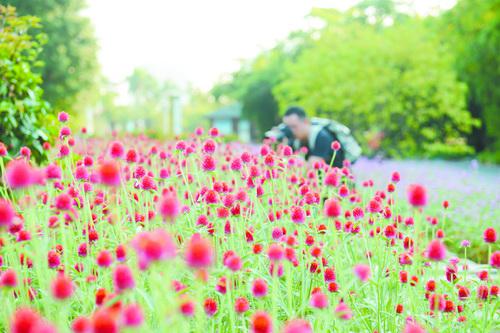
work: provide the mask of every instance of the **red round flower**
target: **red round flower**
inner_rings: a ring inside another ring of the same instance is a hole
[[[99,171],[100,180],[103,184],[111,186],[118,186],[120,183],[120,166],[117,162],[113,161],[105,161],[100,164]]]
[[[435,261],[440,261],[445,259],[446,257],[446,248],[444,244],[439,241],[438,239],[434,239],[436,240],[433,240],[429,243],[426,252],[427,259],[428,258]]]
[[[334,198],[330,198],[325,201],[324,206],[324,213],[327,217],[332,218],[334,218],[340,216],[342,212],[341,206],[339,201],[338,200]]]
[[[52,281],[51,288],[52,293],[53,297],[57,299],[62,300],[66,299],[72,296],[74,290],[73,283],[70,278],[63,274],[58,274],[54,280]]]
[[[484,231],[483,236],[484,241],[488,243],[495,243],[497,240],[497,234],[496,230],[492,227],[489,227]]]
[[[10,226],[13,222],[15,216],[15,212],[10,201],[5,199],[0,198],[0,227],[3,226]]]
[[[250,332],[253,333],[272,333],[273,331],[272,320],[268,313],[261,311],[259,311],[252,315],[252,316],[250,320]]]
[[[188,266],[196,268],[201,268],[209,266],[213,263],[214,255],[213,248],[209,240],[203,238],[198,234],[194,234],[191,238],[186,248],[185,259]]]
[[[121,264],[115,267],[113,271],[113,280],[114,286],[117,292],[120,292],[124,290],[133,288],[135,285],[135,283],[132,271],[127,265]]]
[[[412,206],[419,207],[425,206],[427,203],[427,193],[426,188],[421,185],[417,184],[413,184],[408,187],[407,193],[409,202]]]

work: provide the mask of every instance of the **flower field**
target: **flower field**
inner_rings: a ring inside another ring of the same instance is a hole
[[[347,163],[341,170],[324,164],[308,165],[288,147],[269,143],[256,148],[235,143],[223,144],[216,129],[198,130],[187,139],[166,143],[142,137],[114,137],[106,141],[87,138],[83,132],[73,136],[66,124],[67,114],[61,113],[59,138],[53,148],[46,146],[50,157],[47,165],[37,166],[30,162],[30,151],[10,152],[0,143],[0,165],[2,176],[0,207],[0,293],[3,305],[0,315],[0,331],[20,333],[51,332],[253,332],[258,333],[361,332],[491,332],[500,329],[499,303],[498,299],[500,256],[497,237],[497,207],[485,205],[481,223],[462,232],[454,223],[470,210],[454,203],[455,193],[440,192],[423,179],[409,183],[398,169],[376,175],[378,165],[362,162],[352,170]],[[467,250],[485,265],[478,270],[469,270],[465,260]],[[356,179],[372,174],[378,178]]]

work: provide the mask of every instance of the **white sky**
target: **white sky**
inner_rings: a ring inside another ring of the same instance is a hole
[[[286,37],[289,32],[306,26],[305,17],[313,7],[334,7],[343,10],[355,4],[358,0],[87,0],[88,6],[84,13],[90,17],[94,25],[100,47],[99,58],[104,75],[115,83],[121,82],[137,67],[143,67],[149,70],[160,79],[169,79],[183,85],[189,82],[196,86],[207,90],[220,78],[238,69],[241,60],[251,58],[264,49],[272,47],[277,41]],[[425,14],[437,8],[450,8],[456,0],[408,0],[412,3],[418,13]]]

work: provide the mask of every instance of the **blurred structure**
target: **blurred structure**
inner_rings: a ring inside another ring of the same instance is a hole
[[[206,116],[209,120],[210,126],[218,128],[220,133],[227,136],[229,135],[237,137],[241,142],[250,142],[255,137],[253,125],[248,120],[242,119],[242,103],[234,103],[220,108]]]

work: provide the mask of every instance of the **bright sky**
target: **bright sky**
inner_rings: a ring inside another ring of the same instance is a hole
[[[160,79],[170,79],[184,86],[188,82],[203,89],[208,89],[220,78],[238,69],[241,60],[251,58],[264,49],[272,47],[277,41],[286,37],[289,32],[306,26],[305,16],[309,13],[312,7],[333,7],[344,10],[357,2],[356,0],[166,0],[87,0],[89,5],[84,14],[89,16],[93,22],[100,47],[99,58],[104,75],[116,83],[121,82],[137,67],[143,67],[149,70]],[[437,8],[450,8],[456,0],[407,0],[413,3],[416,11],[422,14],[426,14]]]

